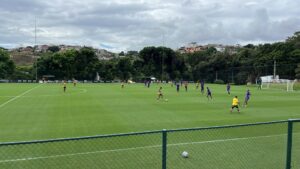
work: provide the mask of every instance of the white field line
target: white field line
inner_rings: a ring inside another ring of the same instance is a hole
[[[58,94],[50,95],[43,95],[29,96],[23,96],[25,95],[21,96],[0,96],[0,98],[3,97],[19,97],[30,98],[35,97],[33,98],[40,97],[52,97],[53,95],[53,97],[65,95],[72,95],[86,93],[87,91],[87,89],[80,89],[80,91],[79,92],[71,93]]]
[[[96,151],[87,152],[77,153],[67,154],[55,155],[47,156],[35,157],[21,158],[17,159],[1,160],[0,163],[16,162],[23,161],[35,160],[46,159],[63,157],[67,157],[81,155],[85,155],[101,153],[113,152],[117,152],[126,151],[143,149],[154,148],[159,148],[163,146],[161,145],[154,145],[152,146],[135,147],[131,148],[117,149],[108,150]],[[236,138],[230,139],[224,139],[207,141],[195,142],[187,142],[183,143],[169,144],[167,145],[168,147],[173,146],[177,146],[195,144],[200,144],[215,143],[231,141],[235,141],[253,139],[266,138],[282,136],[284,136],[287,134],[280,134],[278,135],[261,136],[253,137]]]
[[[39,86],[36,86],[24,92],[19,95],[16,96],[5,102],[0,105],[0,108],[13,101],[23,96],[33,90],[41,86],[42,85],[37,85]]]

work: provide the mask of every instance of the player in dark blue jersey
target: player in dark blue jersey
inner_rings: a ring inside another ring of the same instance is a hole
[[[150,79],[147,83],[147,87],[150,88],[151,81]]]
[[[229,83],[227,83],[227,87],[226,88],[228,95],[230,95],[230,91],[231,87]]]
[[[176,91],[179,92],[180,87],[180,83],[178,81],[176,84]]]
[[[259,77],[257,80],[257,85],[259,90],[261,90],[262,83],[262,79]]]
[[[245,96],[245,100],[243,106],[243,107],[247,107],[247,105],[251,95],[250,90],[248,89]]]
[[[208,86],[207,88],[207,97],[208,99],[212,99],[212,94],[210,89],[209,88]]]
[[[204,94],[204,81],[202,79],[200,84],[201,88],[201,93]]]

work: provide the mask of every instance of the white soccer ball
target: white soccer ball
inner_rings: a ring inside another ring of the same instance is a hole
[[[187,151],[183,151],[181,155],[183,158],[188,158],[188,154],[189,155]]]

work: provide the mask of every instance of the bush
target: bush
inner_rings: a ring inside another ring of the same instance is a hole
[[[299,91],[300,89],[300,82],[295,82],[294,86],[294,90],[295,90]]]
[[[217,80],[215,80],[214,83],[217,84],[224,84],[224,81],[219,79]]]

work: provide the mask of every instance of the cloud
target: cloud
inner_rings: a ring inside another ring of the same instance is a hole
[[[258,2],[250,1],[251,2],[247,2],[246,1],[245,6],[249,7],[258,5]]]
[[[300,30],[300,12],[298,9],[300,2],[291,0],[278,1],[264,0],[254,0],[250,1],[242,0],[225,0],[221,1],[217,0],[154,0],[150,1],[142,0],[112,0],[108,1],[88,0],[83,1],[77,0],[55,0],[49,1],[27,0],[2,0],[0,8],[0,46],[17,46],[25,44],[34,44],[34,31],[35,17],[37,21],[37,42],[40,44],[72,44],[92,46],[101,48],[105,48],[113,51],[130,50],[139,50],[145,46],[155,45],[156,46],[165,45],[172,48],[176,48],[193,41],[203,44],[210,43],[234,44],[259,43],[281,41],[292,35],[295,32]]]

